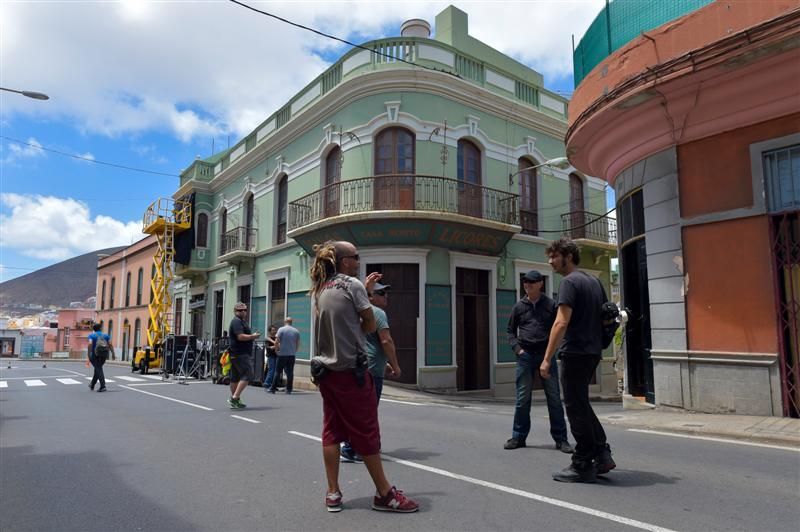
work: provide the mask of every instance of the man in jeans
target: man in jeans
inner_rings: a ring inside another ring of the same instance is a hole
[[[563,276],[559,287],[557,316],[551,332],[546,352],[540,367],[540,373],[543,379],[550,379],[553,355],[560,349],[560,353],[566,411],[576,443],[571,465],[559,472],[553,474],[554,481],[595,483],[597,474],[607,473],[616,467],[604,430],[592,408],[589,399],[589,385],[601,358],[602,347],[601,308],[606,301],[605,293],[597,279],[578,269],[580,254],[578,246],[570,240],[559,239],[548,246],[545,252],[553,270]]]
[[[523,288],[527,294],[512,307],[507,329],[508,337],[512,351],[517,355],[516,378],[516,401],[512,437],[504,444],[504,449],[511,450],[526,446],[526,439],[532,426],[530,416],[533,378],[543,360],[550,332],[556,313],[556,306],[553,300],[542,293],[544,279],[540,271],[532,270],[523,275]],[[565,453],[572,453],[573,449],[567,439],[567,428],[560,394],[557,363],[550,366],[550,379],[542,379],[548,408],[550,424],[550,433],[555,443],[555,447]]]
[[[275,347],[277,354],[277,366],[270,387],[269,392],[275,394],[282,371],[286,373],[286,394],[291,394],[293,389],[293,373],[296,357],[296,353],[300,344],[300,334],[298,330],[292,326],[293,320],[291,317],[287,317],[282,327],[277,332]]]

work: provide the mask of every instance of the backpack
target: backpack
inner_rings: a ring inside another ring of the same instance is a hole
[[[610,346],[620,326],[620,312],[618,307],[614,302],[607,301],[601,305],[601,336],[602,348],[605,349]],[[603,299],[607,299],[605,290],[601,282],[595,278],[599,285],[603,294]]]
[[[94,355],[97,357],[105,358],[107,359],[110,353],[110,345],[104,334],[100,334],[97,339],[94,350]]]

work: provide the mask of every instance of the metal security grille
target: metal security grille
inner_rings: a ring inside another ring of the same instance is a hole
[[[775,216],[771,217],[772,233],[772,246],[776,269],[775,284],[776,297],[778,304],[780,365],[783,405],[783,415],[790,417],[800,418],[800,211]]]

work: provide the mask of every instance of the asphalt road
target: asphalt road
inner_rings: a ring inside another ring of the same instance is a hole
[[[550,473],[567,465],[568,457],[552,448],[544,405],[537,404],[528,448],[506,452],[501,445],[511,435],[512,407],[494,404],[428,404],[383,400],[380,409],[385,467],[389,480],[421,503],[420,513],[404,515],[375,512],[369,508],[374,489],[364,465],[342,464],[341,479],[346,511],[331,515],[324,510],[325,481],[320,449],[321,401],[315,391],[271,395],[253,386],[242,395],[248,409],[234,412],[226,407],[227,387],[192,380],[188,386],[138,376],[121,367],[107,367],[108,393],[90,392],[87,386],[90,369],[75,363],[14,362],[11,370],[0,366],[0,530],[142,530],[165,531],[198,530],[455,530],[736,530],[795,531],[800,520],[800,453],[787,450],[638,433],[607,426],[618,468],[594,485],[564,484],[551,481]],[[605,411],[619,406],[599,405]]]

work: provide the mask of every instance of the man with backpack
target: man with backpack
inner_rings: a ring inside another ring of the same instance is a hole
[[[603,306],[607,301],[604,289],[597,279],[578,269],[580,254],[578,246],[570,240],[562,238],[551,243],[545,251],[549,263],[555,272],[564,277],[559,284],[557,313],[539,373],[543,379],[551,378],[550,368],[556,351],[560,351],[562,383],[567,416],[576,444],[571,465],[559,472],[552,474],[555,481],[591,483],[595,482],[597,474],[607,473],[616,467],[604,430],[589,402],[589,385],[601,359],[603,347]]]
[[[102,326],[99,322],[92,325],[93,331],[88,337],[89,342],[89,353],[88,351],[89,360],[94,369],[93,377],[89,385],[90,390],[94,391],[94,388],[99,380],[100,386],[98,392],[106,392],[105,378],[103,370],[103,366],[110,356],[114,351],[108,335],[101,332]]]

